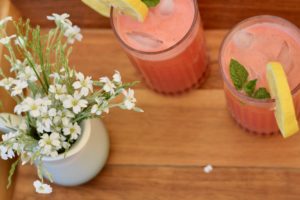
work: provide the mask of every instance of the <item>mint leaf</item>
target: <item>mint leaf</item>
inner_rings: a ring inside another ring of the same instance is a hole
[[[233,59],[231,59],[230,64],[230,75],[234,85],[237,90],[242,90],[242,89],[244,85],[247,81],[249,75],[247,71],[243,65],[242,65],[237,61]]]
[[[149,8],[154,7],[160,3],[160,0],[142,0],[142,2],[144,2]]]
[[[267,88],[259,88],[259,89],[255,91],[254,95],[251,97],[258,99],[267,99],[271,98],[270,93],[265,89]]]
[[[251,80],[246,83],[244,87],[244,91],[250,96],[252,96],[252,95],[254,92],[256,87],[257,79],[253,79],[255,80]]]

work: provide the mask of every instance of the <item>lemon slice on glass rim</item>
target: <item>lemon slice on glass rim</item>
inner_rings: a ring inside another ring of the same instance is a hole
[[[148,12],[148,8],[147,5],[140,0],[82,0],[83,4],[84,3],[102,15],[108,17],[110,17],[110,11],[111,7],[115,7],[114,8],[119,10],[125,14],[131,16],[139,21],[143,22],[147,16]]]
[[[295,108],[290,88],[288,83],[287,78],[282,66],[279,62],[269,62],[267,65],[267,78],[270,89],[271,96],[275,98],[275,102],[276,106],[275,111],[275,117],[279,128],[283,137],[286,138],[291,136],[295,134],[299,131],[299,127],[296,115]]]

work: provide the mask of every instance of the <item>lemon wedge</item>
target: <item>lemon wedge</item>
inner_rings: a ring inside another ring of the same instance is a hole
[[[119,10],[123,13],[127,15],[131,16],[139,21],[143,22],[147,16],[148,12],[148,8],[147,5],[140,0],[82,0],[83,4],[84,3],[102,15],[107,16],[105,17],[110,17],[110,11],[111,7],[115,7],[114,8]]]
[[[275,98],[276,107],[275,112],[275,117],[279,128],[284,138],[290,137],[295,134],[299,131],[299,127],[296,115],[295,110],[290,88],[284,71],[282,65],[278,62],[271,62],[267,64],[267,78],[270,89],[271,96]]]

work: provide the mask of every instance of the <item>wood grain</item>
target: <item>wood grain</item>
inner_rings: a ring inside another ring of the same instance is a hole
[[[83,32],[84,38],[81,43],[76,43],[73,49],[73,53],[71,57],[71,64],[73,64],[83,72],[96,78],[102,75],[111,75],[117,68],[123,75],[123,79],[126,81],[132,81],[139,80],[142,82],[136,88],[146,88],[142,78],[137,72],[130,62],[111,30],[84,29]],[[205,83],[201,88],[204,89],[211,89],[222,88],[222,80],[219,72],[218,55],[220,45],[227,31],[225,30],[210,30],[205,32],[207,44],[207,48],[210,55],[210,62],[209,69],[210,73]]]
[[[12,187],[8,190],[6,190],[7,179],[8,175],[8,170],[9,172],[11,162],[5,161],[4,161],[0,159],[0,200],[10,200],[12,196],[13,191],[13,187]],[[13,5],[7,0],[1,0],[0,3],[0,19],[4,18],[5,16],[9,15],[15,18],[17,18],[21,15],[19,13]],[[7,93],[1,89],[0,90],[0,101],[3,103],[2,108],[0,105],[0,112],[9,112],[13,111],[14,102],[13,104],[13,102]],[[9,65],[4,59],[3,55],[7,53],[4,49],[2,45],[0,43],[0,68],[6,73],[10,72],[9,71]],[[12,34],[13,32],[13,27],[10,23],[6,28],[8,34]],[[1,136],[0,139],[1,141]]]
[[[15,193],[14,200],[62,200],[66,199],[79,200],[163,200],[242,200],[260,200],[265,199],[288,200],[298,200],[300,193],[300,170],[296,169],[292,170],[288,169],[248,168],[226,168],[216,166],[212,173],[208,174],[203,173],[202,166],[182,167],[160,166],[128,166],[108,165],[101,174],[87,185],[77,187],[67,188],[56,186],[54,188],[54,193],[50,196],[46,196],[38,195],[32,192],[32,186],[27,182],[35,179],[33,168],[25,167],[20,170],[20,177],[16,186],[17,193]]]
[[[299,6],[300,0],[269,0],[265,1],[243,0],[230,0],[225,2],[224,0],[198,0],[200,10],[204,23],[205,28],[211,29],[230,28],[235,24],[240,21],[251,16],[266,14],[277,15],[286,18],[300,26],[300,8]],[[15,5],[21,10],[23,17],[31,19],[34,24],[38,24],[47,27],[52,26],[52,23],[46,20],[46,16],[52,13],[62,13],[66,12],[71,14],[71,18],[75,24],[85,27],[93,28],[97,27],[105,28],[109,28],[110,24],[108,19],[101,16],[83,4],[82,4],[80,0],[43,0],[43,3],[40,3],[40,0],[12,0]]]

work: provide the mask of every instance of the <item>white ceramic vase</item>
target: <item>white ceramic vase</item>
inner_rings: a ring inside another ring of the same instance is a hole
[[[66,155],[62,154],[57,157],[47,157],[43,158],[44,167],[48,170],[52,176],[54,183],[65,186],[74,186],[82,184],[87,182],[94,178],[103,168],[107,160],[109,152],[109,138],[106,130],[103,123],[98,119],[93,119],[84,121],[81,123],[82,133],[80,138],[72,147],[67,153]]]
[[[86,120],[81,123],[82,133],[80,137],[77,141],[66,154],[62,154],[57,157],[44,157],[43,162],[44,166],[52,176],[54,183],[65,186],[74,186],[84,184],[92,179],[101,171],[105,164],[107,160],[109,152],[109,138],[106,130],[101,120],[97,119],[90,120]],[[11,115],[12,120],[14,124],[18,124],[20,119],[17,116]],[[1,125],[1,119],[0,122],[0,131],[6,132],[10,131],[4,127],[6,126]],[[0,114],[5,117],[9,114]]]

